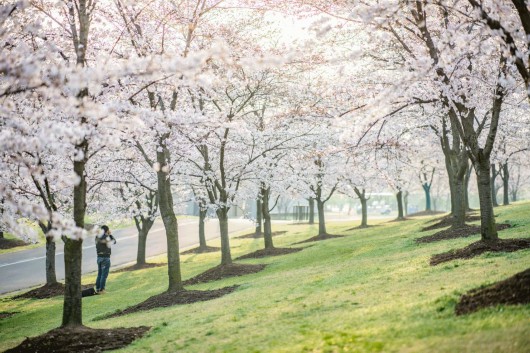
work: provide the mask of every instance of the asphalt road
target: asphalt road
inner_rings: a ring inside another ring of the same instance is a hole
[[[0,255],[0,294],[6,293],[44,284],[46,280],[45,271],[45,247],[30,249]],[[112,231],[113,236],[117,239],[117,244],[112,247],[111,270],[117,266],[136,261],[137,246],[138,240],[137,232],[135,227]],[[167,253],[165,230],[162,223],[157,221],[148,235],[146,255],[148,257]],[[179,243],[181,250],[198,244],[198,220],[179,220]],[[82,265],[82,273],[89,273],[97,270],[95,245],[93,239],[86,239],[83,246]],[[58,280],[64,280],[64,255],[62,242],[58,242],[56,250],[56,271]],[[240,219],[230,219],[229,224],[229,231],[232,233],[247,229],[251,230],[254,225],[252,221]],[[208,220],[205,225],[205,231],[207,239],[219,238],[219,228],[217,220]]]

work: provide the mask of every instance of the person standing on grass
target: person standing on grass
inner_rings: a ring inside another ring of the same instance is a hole
[[[100,228],[103,230],[103,234],[96,236],[95,241],[96,245],[97,257],[98,273],[96,283],[96,292],[99,294],[105,294],[105,288],[106,280],[108,276],[111,263],[110,261],[111,251],[111,245],[116,243],[116,239],[112,235],[110,230],[108,226],[104,225]]]

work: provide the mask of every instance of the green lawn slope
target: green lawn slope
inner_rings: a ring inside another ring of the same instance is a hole
[[[479,239],[479,234],[473,237],[427,244],[416,244],[413,239],[436,232],[419,232],[430,218],[426,217],[402,222],[388,222],[363,230],[346,230],[356,225],[350,222],[329,223],[328,232],[346,237],[295,246],[307,248],[300,252],[284,256],[240,261],[244,263],[264,263],[269,265],[261,273],[193,286],[187,289],[213,289],[239,284],[239,288],[233,293],[216,300],[153,310],[110,319],[100,319],[105,315],[138,303],[165,290],[167,285],[167,269],[163,267],[131,272],[111,273],[107,284],[108,294],[83,299],[84,324],[94,328],[127,327],[149,325],[152,329],[146,336],[118,352],[471,352],[530,352],[530,305],[494,307],[468,315],[456,317],[453,309],[460,295],[470,289],[503,279],[530,267],[530,250],[507,253],[486,254],[469,260],[459,260],[433,267],[429,265],[430,255],[462,247]],[[38,335],[58,326],[61,321],[62,297],[45,300],[12,300],[4,296],[0,301],[0,312],[19,312],[12,317],[0,320],[0,351],[15,346],[26,337]],[[511,223],[514,227],[500,232],[501,238],[515,238],[530,237],[530,203],[519,203],[495,209],[498,221]],[[220,263],[220,253],[182,256],[183,279],[187,279]],[[284,247],[316,235],[316,225],[274,225],[274,230],[287,230],[286,234],[273,238],[277,247]],[[262,248],[262,239],[231,239],[233,258]],[[83,277],[83,283],[94,283],[93,275]]]

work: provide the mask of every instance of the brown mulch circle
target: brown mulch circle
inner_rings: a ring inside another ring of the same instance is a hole
[[[72,328],[57,328],[39,336],[27,338],[17,347],[7,350],[6,353],[48,352],[63,353],[77,352],[90,353],[94,353],[126,347],[135,340],[143,336],[151,328],[145,326],[126,328],[104,329],[94,329],[83,326]]]
[[[530,248],[530,238],[525,238],[523,239],[498,239],[497,241],[485,242],[481,240],[473,243],[464,248],[456,250],[452,250],[444,253],[433,255],[430,261],[430,265],[434,266],[444,262],[450,261],[456,259],[469,259],[487,252],[513,252],[525,249]]]
[[[293,244],[293,245],[302,244],[306,243],[311,242],[326,240],[336,238],[341,238],[345,237],[341,235],[336,235],[329,234],[322,236],[323,235],[318,235],[303,241],[298,242]]]
[[[271,249],[261,249],[251,253],[239,257],[235,260],[247,259],[251,259],[262,258],[272,256],[277,256],[294,253],[303,250],[303,248],[273,248]]]
[[[473,235],[480,234],[481,226],[471,225],[464,225],[463,227],[455,229],[451,228],[440,231],[432,235],[418,238],[415,241],[418,243],[428,243],[435,242],[443,240],[454,239],[458,238],[469,237]],[[509,224],[495,224],[498,231],[506,229],[512,226]]]
[[[249,233],[244,235],[236,237],[234,238],[241,239],[260,239],[264,237],[263,233]],[[278,236],[287,233],[287,231],[276,231],[271,233],[271,236]]]
[[[426,227],[422,227],[421,231],[428,231],[441,228],[452,226],[453,222],[452,221],[452,216],[450,215],[444,217],[440,219],[438,219],[438,222]],[[472,215],[467,214],[465,218],[465,222],[469,222],[480,221],[480,216]]]
[[[9,318],[10,317],[18,313],[19,312],[0,312],[0,320],[3,319]]]
[[[239,264],[233,263],[229,265],[220,265],[210,269],[198,275],[183,282],[185,286],[186,285],[191,285],[219,280],[224,278],[242,276],[259,272],[267,266],[263,264]]]
[[[64,289],[65,287],[63,283],[58,282],[53,284],[47,284],[24,293],[16,296],[11,299],[45,299],[52,298],[57,296],[64,295]],[[87,284],[80,286],[82,290],[90,288],[94,288],[95,284]]]
[[[214,252],[220,251],[220,249],[221,248],[217,247],[206,246],[206,248],[201,248],[199,247],[188,250],[181,253],[181,254],[185,255],[190,254],[198,254]]]
[[[225,287],[220,289],[203,291],[191,290],[182,290],[174,292],[165,292],[151,297],[143,302],[125,309],[111,314],[105,317],[105,319],[121,316],[137,312],[149,310],[157,308],[174,306],[175,305],[182,305],[211,300],[219,298],[235,291],[240,286],[234,285],[236,286]]]
[[[443,211],[434,211],[430,210],[432,211],[423,211],[412,213],[407,215],[407,217],[415,217],[426,216],[430,216],[442,214],[447,213]]]
[[[502,304],[509,305],[526,304],[530,303],[530,268],[507,279],[482,288],[477,288],[469,291],[461,297],[455,308],[455,314],[460,315],[467,314],[489,306],[493,306]]]
[[[0,238],[0,249],[8,249],[16,247],[28,245],[28,243],[18,239],[12,239]]]
[[[162,267],[167,265],[167,263],[146,263],[141,265],[135,264],[112,272],[117,273],[126,272],[144,269]]]

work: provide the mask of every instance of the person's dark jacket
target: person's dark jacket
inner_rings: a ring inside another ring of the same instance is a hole
[[[103,234],[102,235],[98,235],[95,239],[97,255],[99,257],[106,257],[110,258],[111,254],[111,248],[110,244],[113,240],[114,245],[116,242],[115,238],[111,235],[107,234]]]

